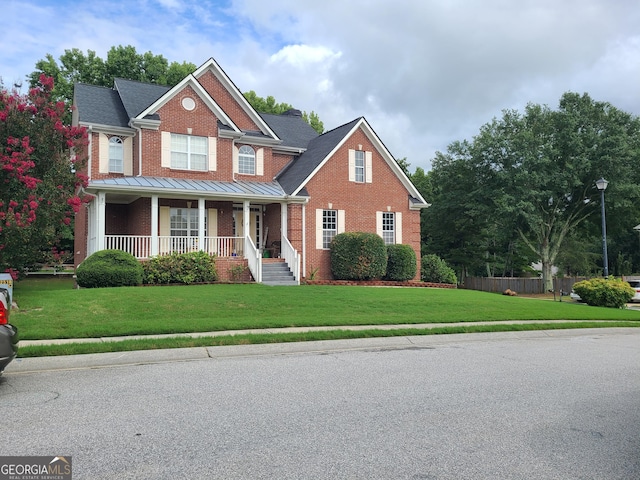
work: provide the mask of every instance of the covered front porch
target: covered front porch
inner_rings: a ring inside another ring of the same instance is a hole
[[[218,257],[245,259],[254,281],[263,282],[263,257],[273,257],[283,259],[297,284],[301,279],[301,256],[287,237],[290,202],[282,195],[254,195],[250,198],[242,198],[222,192],[208,192],[200,195],[183,192],[137,192],[114,190],[113,185],[106,184],[106,188],[97,189],[87,211],[87,256],[99,250],[110,249],[123,250],[142,260],[164,254],[202,251]]]

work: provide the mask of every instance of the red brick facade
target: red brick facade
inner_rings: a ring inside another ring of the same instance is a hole
[[[221,134],[219,123],[228,117],[241,131],[262,132],[263,138],[271,135],[268,127],[246,104],[238,100],[238,92],[232,93],[223,78],[212,68],[203,70],[197,78],[198,86],[185,81],[183,88],[172,91],[167,101],[153,112],[160,120],[158,129],[148,125],[132,128],[127,135],[122,133],[123,128],[117,129],[112,134],[130,138],[132,176],[228,182],[240,181],[273,183],[275,178],[297,157],[273,146],[277,141],[259,143],[256,136]],[[249,198],[251,208],[257,208],[262,237],[260,246],[264,245],[271,255],[278,255],[284,233],[303,260],[301,275],[309,277],[313,272],[317,280],[331,280],[329,250],[317,248],[316,211],[327,209],[344,211],[344,231],[377,232],[377,212],[390,212],[401,214],[402,243],[411,245],[419,259],[420,253],[420,212],[418,208],[410,209],[410,196],[420,197],[396,166],[392,167],[393,159],[365,122],[350,135],[342,140],[330,158],[325,158],[308,182],[303,185],[308,196],[307,203],[301,193],[294,202],[286,195],[272,201]],[[128,197],[126,192],[107,192],[104,210],[104,235],[148,235],[152,233],[152,195],[158,196],[156,207],[198,208],[200,198],[193,193],[173,191],[169,194],[149,193],[132,190]],[[163,132],[211,138],[215,138],[216,169],[204,171],[180,170],[162,166]],[[205,198],[205,209],[217,209],[217,236],[234,236],[234,209],[242,208],[244,199],[210,195]],[[122,173],[100,173],[100,158],[104,156],[104,136],[111,134],[102,126],[91,133],[90,186],[88,192],[97,198],[101,188],[91,182],[125,177]],[[234,146],[250,145],[261,154],[263,161],[262,175],[243,175],[233,172]],[[358,183],[350,180],[349,150],[371,151],[371,181]],[[80,263],[89,252],[90,223],[87,209],[83,209],[76,216],[76,264]],[[221,279],[229,280],[231,266],[239,261],[231,257],[216,260]],[[287,232],[282,232],[282,204],[286,204]],[[201,94],[204,89],[219,108],[216,112]],[[194,99],[195,107],[190,110],[183,107],[184,98]],[[161,235],[159,226],[155,235]]]

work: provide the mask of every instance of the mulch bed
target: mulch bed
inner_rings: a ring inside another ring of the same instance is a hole
[[[454,289],[458,287],[454,284],[445,284],[417,281],[413,280],[409,281],[390,281],[378,280],[358,281],[336,280],[303,280],[301,283],[308,285],[330,285],[353,286],[366,286],[389,287],[420,287],[443,288],[447,288]]]

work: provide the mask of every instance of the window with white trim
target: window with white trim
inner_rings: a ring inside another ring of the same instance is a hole
[[[124,147],[123,140],[119,137],[113,136],[109,138],[109,172],[120,173],[124,173]]]
[[[324,249],[330,248],[331,242],[337,233],[338,227],[338,217],[337,210],[323,210],[322,219],[322,244]]]
[[[188,170],[207,171],[207,161],[208,139],[204,137],[176,134],[171,133],[171,168]]]
[[[255,175],[256,159],[255,152],[253,148],[249,146],[244,145],[239,148],[238,155],[238,173],[241,174]]]
[[[360,150],[355,150],[355,181],[361,183],[365,183],[365,152]]]
[[[395,244],[395,214],[392,212],[382,212],[382,237],[386,245]]]

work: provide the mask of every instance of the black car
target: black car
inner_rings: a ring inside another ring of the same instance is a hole
[[[9,324],[9,320],[11,305],[10,295],[8,290],[0,287],[0,376],[8,364],[15,358],[18,348],[18,335],[17,328]]]

